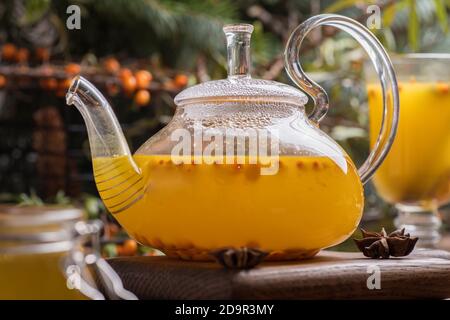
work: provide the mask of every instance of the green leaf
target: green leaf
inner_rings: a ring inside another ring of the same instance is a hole
[[[395,3],[387,7],[383,12],[383,22],[384,26],[389,27],[393,24],[394,20],[395,20],[396,14],[409,5],[409,0],[404,0],[396,2]]]
[[[103,205],[101,201],[97,198],[93,196],[87,196],[84,200],[84,207],[86,211],[88,214],[89,219],[94,219],[98,218],[100,213],[103,209]]]
[[[110,244],[106,244],[103,248],[103,253],[106,257],[110,258],[119,256],[118,255],[118,252],[117,247],[115,244],[111,243]]]
[[[42,206],[44,203],[42,199],[38,197],[35,191],[33,190],[31,190],[30,195],[23,193],[19,195],[19,205],[24,206]]]
[[[26,0],[25,12],[24,16],[19,20],[19,24],[22,25],[29,25],[34,23],[41,19],[44,14],[48,12],[50,5],[51,1],[49,0],[28,0],[27,2]]]
[[[65,194],[64,190],[59,190],[55,196],[55,203],[61,205],[69,205],[71,202],[70,198]]]
[[[419,46],[419,37],[420,27],[419,22],[416,5],[416,1],[414,0],[409,0],[409,13],[408,34],[408,42],[410,47],[412,51],[417,51]]]
[[[391,26],[396,14],[398,7],[397,9],[397,4],[394,3],[386,8],[383,13],[383,26],[388,27],[390,27]]]
[[[443,31],[446,32],[448,31],[448,19],[446,6],[443,0],[434,0],[436,16]]]
[[[395,52],[397,48],[396,49],[397,45],[396,40],[391,29],[389,28],[384,28],[380,31],[382,32],[383,40],[383,45],[390,51],[391,51]]]
[[[334,13],[350,7],[354,6],[358,3],[361,3],[361,0],[339,0],[334,3],[326,8],[325,7],[325,12],[328,13]]]

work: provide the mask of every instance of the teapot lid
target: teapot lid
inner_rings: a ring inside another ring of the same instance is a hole
[[[228,65],[228,78],[226,79],[205,82],[188,88],[184,90],[175,97],[175,103],[180,106],[192,103],[238,101],[249,102],[272,102],[293,104],[300,106],[304,106],[308,100],[307,96],[301,91],[291,86],[279,82],[260,79],[252,79],[250,73],[250,38],[253,31],[253,26],[248,24],[234,24],[230,25],[226,25],[223,29],[227,39]]]

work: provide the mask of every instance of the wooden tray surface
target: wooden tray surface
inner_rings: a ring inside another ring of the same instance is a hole
[[[308,260],[279,263],[264,263],[251,270],[226,270],[214,263],[192,262],[176,260],[165,257],[143,257],[115,258],[107,260],[122,278],[125,287],[133,292],[141,299],[367,299],[450,298],[450,252],[439,250],[424,250],[416,249],[409,257],[385,259],[367,259],[360,253],[323,251],[314,258]],[[381,289],[368,289],[367,284],[368,278],[374,274],[374,270],[379,270]]]

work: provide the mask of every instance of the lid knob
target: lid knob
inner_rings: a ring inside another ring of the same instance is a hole
[[[239,78],[250,78],[250,68],[251,64],[250,55],[250,40],[254,27],[249,24],[230,24],[224,26],[223,29],[227,39],[228,74],[228,79]]]

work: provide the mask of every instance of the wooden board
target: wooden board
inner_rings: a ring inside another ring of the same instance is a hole
[[[450,298],[450,252],[437,250],[416,250],[410,256],[402,258],[380,259],[374,260],[363,257],[361,253],[349,253],[326,251],[320,253],[313,259],[301,261],[280,263],[265,263],[251,270],[226,270],[214,263],[190,262],[175,260],[165,257],[137,257],[108,259],[110,263],[123,280],[125,288],[131,290],[141,299],[369,299]],[[379,269],[381,289],[368,290],[367,281],[377,266]]]

